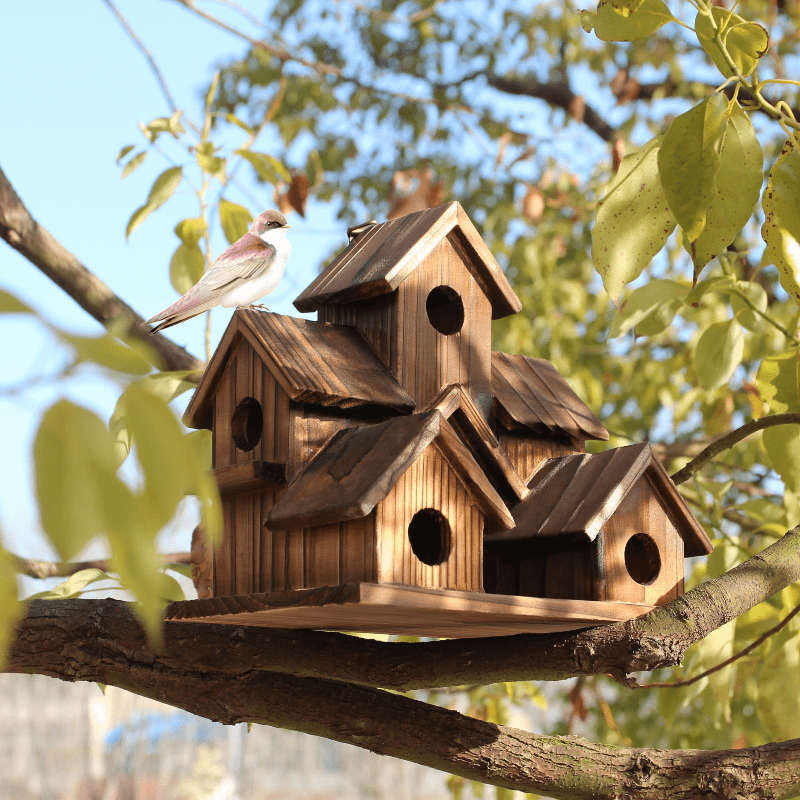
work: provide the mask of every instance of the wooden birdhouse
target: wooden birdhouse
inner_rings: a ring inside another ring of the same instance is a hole
[[[683,557],[710,552],[711,544],[647,444],[592,455],[585,454],[585,440],[609,438],[605,428],[548,361],[491,351],[491,320],[515,313],[522,306],[492,255],[457,202],[372,226],[358,236],[294,301],[299,311],[318,311],[318,322],[241,308],[234,315],[188,407],[187,422],[212,431],[214,472],[222,499],[225,534],[213,557],[212,596],[170,605],[168,618],[273,626],[404,633],[433,636],[478,636],[574,628],[635,617],[683,593]]]

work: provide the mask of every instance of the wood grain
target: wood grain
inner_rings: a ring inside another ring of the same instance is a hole
[[[609,434],[594,414],[578,396],[550,362],[525,356],[492,352],[492,376],[497,416],[501,423],[510,429],[526,428],[536,433],[564,434],[583,440],[591,439],[608,440]]]
[[[452,638],[466,638],[570,630],[638,618],[653,609],[645,604],[592,602],[558,599],[514,597],[448,590],[358,583],[293,591],[178,602],[167,607],[167,620],[205,620],[209,622],[282,628],[303,628],[400,634]]]
[[[382,423],[338,432],[290,485],[285,495],[271,512],[266,525],[272,530],[285,530],[317,526],[365,516],[385,497],[402,475],[437,437],[447,458],[469,489],[473,501],[481,507],[494,526],[507,528],[513,524],[513,518],[501,499],[450,426],[437,410],[426,413],[395,418]]]
[[[375,226],[352,242],[293,302],[300,312],[314,311],[324,306],[342,304],[386,294],[395,290],[428,258],[430,251],[451,234],[457,238],[483,292],[491,301],[493,319],[498,319],[520,311],[521,304],[495,259],[459,204],[453,202],[397,218]]]
[[[287,482],[287,472],[285,463],[278,463],[252,460],[241,464],[217,468],[212,471],[222,497],[232,494],[240,494],[285,486]]]

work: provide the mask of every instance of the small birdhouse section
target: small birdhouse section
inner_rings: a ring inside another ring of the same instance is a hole
[[[212,430],[214,470],[222,498],[225,534],[213,557],[212,596],[171,605],[167,618],[272,626],[402,633],[435,636],[479,636],[566,629],[632,618],[683,593],[683,556],[709,553],[712,546],[646,443],[587,456],[584,441],[609,438],[605,428],[548,361],[491,351],[491,320],[513,314],[522,307],[492,255],[457,202],[360,229],[346,248],[294,302],[299,311],[318,311],[318,322],[247,309],[237,310],[186,411],[188,423]]]

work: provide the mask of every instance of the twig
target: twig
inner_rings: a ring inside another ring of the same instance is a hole
[[[640,689],[663,688],[674,688],[690,686],[703,678],[723,669],[727,666],[750,653],[787,625],[790,620],[800,612],[800,604],[798,604],[783,620],[760,636],[749,645],[731,657],[709,669],[691,678],[674,682],[639,684],[633,679],[624,682],[629,688]]]
[[[800,413],[795,412],[773,415],[752,421],[718,439],[706,448],[680,470],[671,476],[672,481],[677,485],[684,482],[721,452],[733,446],[751,434],[769,427],[790,424],[800,424]]]
[[[147,60],[157,80],[167,102],[173,112],[177,111],[177,107],[164,78],[152,55],[131,27],[123,15],[110,0],[103,0],[115,16]]]
[[[28,559],[16,555],[12,555],[15,565],[16,572],[35,579],[44,579],[56,577],[68,577],[85,569],[97,569],[107,573],[112,569],[107,559],[92,560],[79,562],[53,562],[36,559]],[[192,565],[191,553],[187,552],[161,554],[162,564],[179,564]]]

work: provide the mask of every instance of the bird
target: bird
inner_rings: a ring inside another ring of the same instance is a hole
[[[255,218],[249,231],[221,254],[195,285],[177,301],[148,320],[145,324],[159,323],[149,331],[154,334],[164,329],[189,319],[217,306],[228,307],[264,307],[255,305],[255,301],[272,292],[281,280],[291,251],[291,244],[285,236],[290,226],[278,210],[266,210]]]

